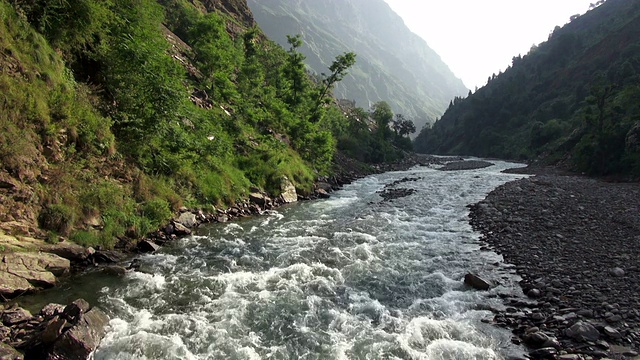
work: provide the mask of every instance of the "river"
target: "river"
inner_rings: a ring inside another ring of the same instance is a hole
[[[332,194],[331,198],[287,206],[260,216],[231,223],[210,225],[199,229],[198,234],[174,242],[157,253],[141,257],[141,271],[128,273],[123,279],[97,273],[84,275],[68,288],[91,294],[90,301],[97,304],[111,316],[108,333],[95,355],[96,359],[484,359],[502,359],[521,350],[510,343],[511,333],[480,321],[493,318],[487,307],[504,307],[497,293],[518,291],[517,278],[498,254],[480,249],[479,235],[469,226],[467,205],[481,200],[498,185],[523,176],[500,173],[504,169],[518,165],[496,161],[494,166],[477,170],[445,172],[426,167],[372,176],[359,180]],[[467,272],[478,273],[500,285],[487,292],[474,290],[464,285],[462,279]],[[396,180],[411,179],[391,187],[416,190],[412,195],[385,202],[377,192]]]

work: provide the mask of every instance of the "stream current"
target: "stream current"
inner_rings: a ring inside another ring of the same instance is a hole
[[[153,254],[141,257],[141,271],[129,273],[116,281],[109,277],[88,275],[78,281],[93,290],[96,303],[111,316],[107,334],[95,355],[96,359],[484,359],[502,359],[521,350],[510,342],[510,332],[480,321],[493,318],[487,307],[504,307],[497,293],[518,291],[517,278],[497,253],[481,250],[480,235],[474,232],[468,222],[468,205],[480,201],[498,185],[523,176],[500,173],[504,169],[518,165],[496,161],[494,166],[485,169],[446,172],[424,167],[372,176],[357,181],[332,194],[331,198],[286,206],[257,217],[231,223],[210,225],[199,229],[196,235],[181,239]],[[474,290],[464,285],[462,280],[467,272],[478,273],[499,285],[488,292]],[[412,195],[386,201],[377,193],[393,182],[405,178],[413,179],[388,188],[416,190]]]

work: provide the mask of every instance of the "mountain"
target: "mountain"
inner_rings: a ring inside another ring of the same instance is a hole
[[[334,91],[335,97],[354,100],[357,106],[367,109],[374,103],[383,100],[388,102],[396,113],[401,113],[413,119],[418,129],[440,116],[453,97],[466,94],[468,90],[424,40],[410,31],[399,16],[382,0],[248,0],[249,5],[260,27],[270,38],[288,49],[287,35],[301,34],[305,43],[302,49],[309,67],[317,74],[324,73],[337,55],[351,51],[357,53],[357,61],[350,74]]]
[[[597,6],[581,16],[573,16],[571,22],[554,30],[547,41],[532,49],[527,55],[514,57],[512,65],[504,73],[493,76],[487,85],[466,98],[456,98],[440,120],[431,128],[423,130],[414,141],[416,150],[424,153],[459,154],[536,161],[548,164],[558,164],[568,168],[593,174],[640,174],[640,55],[640,2],[620,0],[599,1]]]

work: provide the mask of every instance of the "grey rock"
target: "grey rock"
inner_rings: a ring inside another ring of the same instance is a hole
[[[58,338],[58,340],[54,343],[53,348],[46,358],[48,360],[79,359],[88,359],[93,352],[97,348],[105,333],[105,327],[109,320],[108,316],[99,309],[95,307],[82,316],[78,323],[72,327]]]
[[[530,352],[529,355],[532,359],[539,360],[554,360],[556,359],[557,351],[556,349],[552,347],[547,347],[549,348],[543,348],[535,350]]]
[[[617,267],[615,268],[613,268],[610,270],[610,274],[615,277],[622,277],[625,275],[625,271],[621,268]]]
[[[65,307],[63,314],[64,317],[71,322],[75,322],[85,313],[89,310],[90,306],[86,300],[82,299],[77,299]]]
[[[175,221],[183,225],[188,228],[192,228],[196,226],[198,224],[196,215],[190,212],[184,212],[180,214],[180,215]]]
[[[249,194],[249,200],[253,203],[260,206],[260,207],[264,207],[270,199],[265,195],[258,192],[254,192]]]
[[[619,339],[623,337],[622,336],[619,331],[609,326],[605,326],[603,330],[604,334],[611,338],[615,339]]]
[[[180,236],[189,235],[191,234],[191,230],[180,223],[174,223],[174,234]]]
[[[152,241],[150,240],[143,240],[139,242],[138,241],[137,247],[139,251],[146,253],[155,252],[159,250],[160,246]]]
[[[586,322],[580,321],[565,330],[565,335],[577,341],[584,342],[594,342],[600,339],[600,334],[598,330],[592,325]]]
[[[59,314],[63,313],[65,306],[60,304],[52,303],[45,305],[42,309],[41,309],[39,313],[45,317],[52,317]]]
[[[479,290],[489,290],[491,287],[491,283],[481,278],[477,275],[476,274],[468,273],[469,274],[465,275],[464,282],[467,285]]]

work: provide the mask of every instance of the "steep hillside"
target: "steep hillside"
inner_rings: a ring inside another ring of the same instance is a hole
[[[200,1],[172,0],[128,0],[57,2],[42,0],[0,0],[0,203],[0,231],[7,233],[45,237],[53,243],[65,238],[81,244],[109,248],[142,236],[166,222],[181,206],[211,210],[230,207],[257,191],[276,197],[292,185],[302,194],[311,193],[315,179],[332,174],[332,159],[340,139],[361,139],[350,146],[353,153],[364,153],[373,148],[387,149],[375,161],[384,161],[401,155],[390,146],[391,136],[375,138],[363,122],[368,114],[353,115],[338,108],[327,94],[353,62],[352,56],[344,59],[331,75],[316,84],[306,74],[302,55],[295,49],[287,52],[255,28],[253,18],[245,0]]]
[[[541,44],[524,57],[514,57],[512,66],[503,73],[491,78],[488,84],[469,97],[456,99],[441,119],[432,128],[423,130],[415,141],[416,150],[427,153],[462,154],[519,159],[540,160],[546,163],[558,163],[576,170],[597,174],[631,173],[640,174],[640,104],[637,100],[640,96],[640,3],[636,1],[609,0],[561,28],[556,28],[547,42]]]
[[[358,106],[365,108],[381,100],[387,101],[395,111],[414,119],[418,129],[440,116],[452,98],[468,92],[460,80],[456,78],[435,52],[420,38],[409,30],[398,15],[382,0],[327,0],[323,1],[303,0],[249,0],[249,4],[259,25],[271,39],[287,47],[287,35],[302,34],[305,44],[301,51],[306,55],[308,65],[318,74],[324,72],[335,56],[346,51],[354,51],[358,56],[358,62],[347,77],[335,90],[336,97],[355,100]]]

